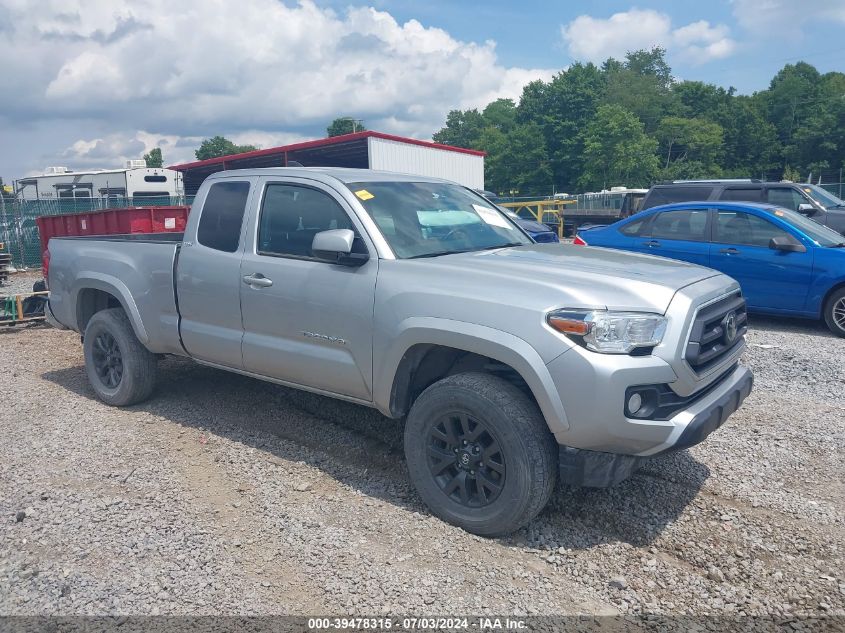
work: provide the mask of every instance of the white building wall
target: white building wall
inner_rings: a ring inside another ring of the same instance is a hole
[[[470,154],[377,138],[368,137],[369,168],[400,173],[442,178],[476,189],[484,189],[484,157]]]

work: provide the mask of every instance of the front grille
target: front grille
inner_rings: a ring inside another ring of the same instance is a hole
[[[685,355],[687,361],[694,371],[700,374],[719,364],[722,359],[742,344],[747,330],[747,314],[745,301],[738,291],[700,308],[692,325]],[[735,326],[735,335],[731,338],[732,327]]]

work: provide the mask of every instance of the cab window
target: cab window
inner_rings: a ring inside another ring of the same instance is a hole
[[[665,239],[689,241],[707,241],[706,231],[708,211],[704,209],[699,210],[679,210],[663,212],[656,217],[651,228],[651,237]]]
[[[258,245],[258,254],[275,255],[305,258],[313,258],[312,245],[314,237],[319,232],[332,229],[346,229],[355,230],[350,218],[334,198],[319,190],[302,186],[282,184],[269,184],[266,188],[262,204],[259,224]],[[352,251],[366,253],[366,248],[357,236]]]
[[[747,245],[751,246],[768,247],[771,238],[780,237],[794,242],[795,238],[785,231],[764,218],[743,212],[720,210],[717,214],[713,241],[718,243]]]

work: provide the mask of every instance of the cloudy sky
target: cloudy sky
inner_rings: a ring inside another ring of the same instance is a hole
[[[264,147],[324,136],[327,123],[338,114],[364,118],[369,128],[424,139],[440,128],[449,109],[482,106],[496,97],[518,97],[525,82],[551,75],[576,60],[599,62],[633,49],[664,45],[677,78],[711,81],[747,93],[765,88],[774,72],[785,64],[804,59],[824,71],[845,69],[845,46],[840,35],[845,24],[845,0],[644,0],[636,5],[615,0],[585,2],[488,0],[475,2],[444,0],[373,0],[367,5],[346,1],[209,0],[0,0],[0,173],[7,181],[58,164],[73,168],[116,167],[156,146],[162,146],[166,164],[190,160],[201,138],[218,134]]]

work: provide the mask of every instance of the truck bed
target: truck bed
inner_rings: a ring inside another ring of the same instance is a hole
[[[109,235],[101,236],[54,237],[49,241],[50,265],[50,311],[61,324],[84,332],[86,308],[76,309],[91,304],[102,306],[104,301],[115,301],[108,296],[116,298],[130,317],[139,340],[155,353],[185,354],[179,339],[179,318],[175,294],[174,271],[184,233],[167,233]],[[51,271],[62,271],[58,275]]]

